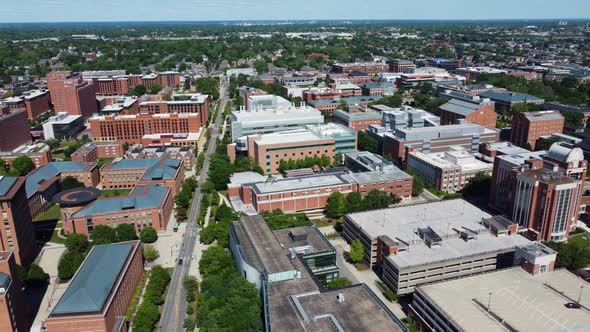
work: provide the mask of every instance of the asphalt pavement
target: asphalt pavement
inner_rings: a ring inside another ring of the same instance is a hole
[[[203,194],[199,186],[207,180],[211,154],[216,150],[216,140],[219,134],[222,120],[222,114],[227,100],[227,86],[222,86],[220,91],[221,99],[216,118],[212,127],[212,132],[202,169],[198,179],[199,185],[196,189],[189,213],[188,223],[186,228],[178,255],[177,262],[173,271],[170,284],[164,305],[159,325],[158,324],[159,331],[184,331],[183,324],[186,317],[186,308],[187,304],[185,290],[183,286],[183,280],[188,274],[190,267],[193,262],[193,255],[195,244],[198,238],[199,227],[198,222],[200,208]]]

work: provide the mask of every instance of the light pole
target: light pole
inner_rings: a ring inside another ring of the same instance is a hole
[[[491,301],[492,296],[492,292],[490,292],[488,293],[489,297],[488,302],[487,311],[490,311]]]
[[[580,287],[580,291],[577,303],[579,305],[581,300],[582,292],[584,287],[582,284]]]

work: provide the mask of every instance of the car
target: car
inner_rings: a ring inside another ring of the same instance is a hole
[[[183,261],[183,259],[181,258],[179,259],[178,260],[178,265],[182,265]]]
[[[580,309],[581,307],[582,306],[578,303],[570,302],[571,303],[567,303],[564,305],[566,308],[575,309]]]

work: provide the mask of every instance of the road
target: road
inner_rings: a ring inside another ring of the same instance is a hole
[[[159,326],[159,331],[184,331],[183,325],[186,314],[186,294],[182,283],[190,268],[192,261],[195,244],[198,238],[199,227],[198,222],[202,196],[200,185],[206,181],[210,162],[210,157],[216,148],[216,140],[220,130],[222,115],[227,99],[227,90],[225,86],[221,86],[220,93],[221,97],[216,119],[210,127],[212,130],[210,141],[203,166],[198,179],[199,185],[196,190],[189,213],[188,223],[182,241],[177,260],[183,259],[183,265],[177,264],[173,271]]]

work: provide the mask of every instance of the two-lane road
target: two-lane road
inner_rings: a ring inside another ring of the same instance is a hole
[[[220,93],[221,97],[216,118],[214,122],[210,127],[212,130],[210,141],[201,172],[198,179],[199,185],[196,189],[189,213],[188,223],[186,228],[178,255],[177,260],[183,259],[182,265],[177,264],[173,271],[170,284],[163,309],[159,327],[159,331],[184,331],[183,325],[186,314],[186,296],[184,288],[182,284],[183,280],[187,275],[191,265],[194,249],[198,236],[199,228],[198,221],[201,204],[202,196],[200,185],[207,180],[211,154],[216,150],[216,139],[221,131],[222,115],[227,99],[227,94],[226,87],[222,85]]]

